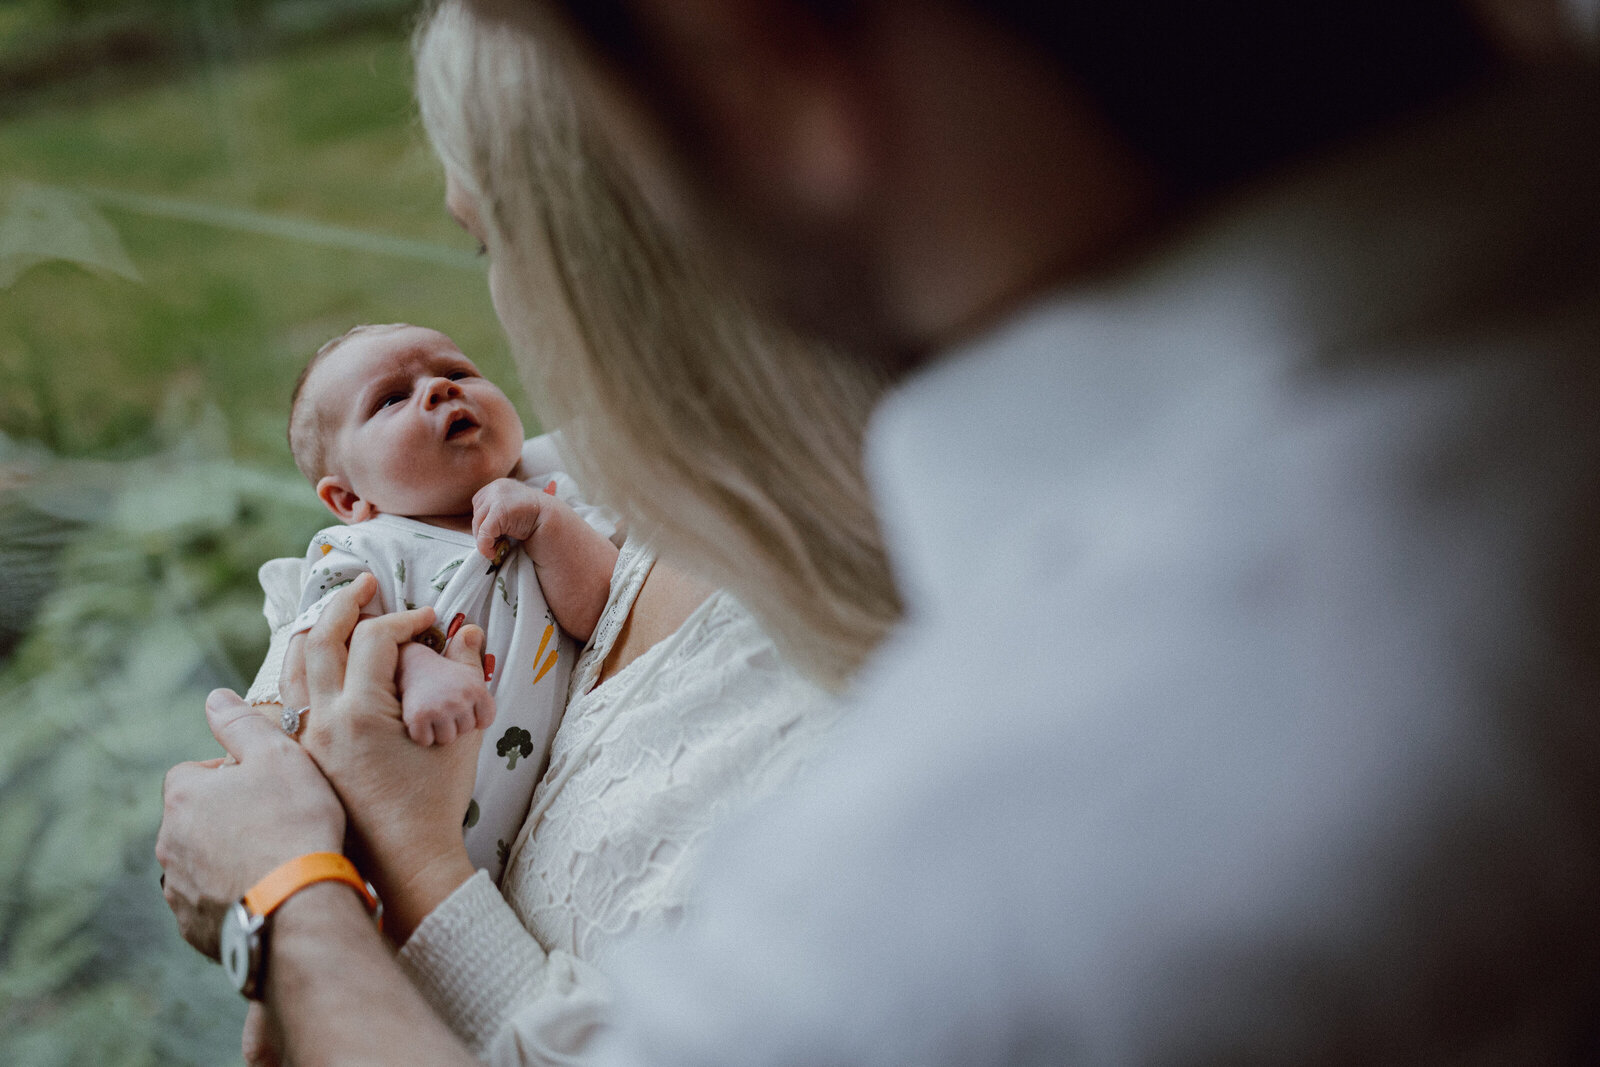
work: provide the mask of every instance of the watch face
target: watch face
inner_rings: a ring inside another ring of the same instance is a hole
[[[255,996],[255,965],[259,955],[259,932],[262,924],[260,919],[251,915],[241,902],[236,902],[226,912],[221,924],[220,935],[220,961],[233,986],[247,996]]]

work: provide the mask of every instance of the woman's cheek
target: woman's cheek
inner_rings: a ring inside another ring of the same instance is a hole
[[[487,273],[487,281],[492,307],[503,324],[506,320],[506,306],[503,299],[504,269],[499,259],[491,258]]]

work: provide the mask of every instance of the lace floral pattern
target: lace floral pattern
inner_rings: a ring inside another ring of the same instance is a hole
[[[480,873],[427,917],[400,953],[400,961],[432,1005],[472,1048],[494,1063],[572,1062],[604,1019],[608,995],[603,972],[612,950],[626,935],[676,924],[690,903],[696,864],[709,831],[794,775],[838,716],[840,703],[786,666],[748,612],[727,593],[715,593],[675,636],[651,648],[597,689],[593,684],[655,558],[649,548],[629,543],[614,570],[610,601],[590,645],[574,667],[571,700],[552,749],[550,766],[533,799],[530,830],[511,856],[498,894]]]
[[[834,702],[783,664],[750,615],[728,594],[718,593],[675,647],[655,646],[601,687],[574,697],[554,744],[550,769],[532,802],[543,818],[509,866],[502,888],[516,913],[544,947],[600,963],[615,939],[639,929],[653,929],[676,922],[686,904],[702,837],[728,810],[741,808],[788,778],[838,713]],[[643,689],[629,692],[629,674],[653,672]],[[630,700],[629,708],[614,708],[617,699]]]

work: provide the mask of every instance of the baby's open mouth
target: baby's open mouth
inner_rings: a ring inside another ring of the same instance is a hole
[[[447,428],[446,439],[451,440],[477,427],[478,423],[468,415],[463,414],[455,417],[451,420]]]

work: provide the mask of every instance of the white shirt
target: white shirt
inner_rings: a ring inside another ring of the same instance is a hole
[[[1549,86],[1507,94],[1254,191],[1121,278],[1042,303],[919,376],[887,402],[870,433],[870,462],[909,620],[862,676],[851,709],[801,783],[711,848],[690,922],[617,961],[617,1022],[600,1059],[617,1064],[1019,1064],[1173,1062],[1426,1062],[1474,1051],[1496,1062],[1549,1062],[1571,1055],[1600,974],[1600,619],[1600,145],[1593,93]],[[966,471],[971,493],[952,500],[951,471]]]

